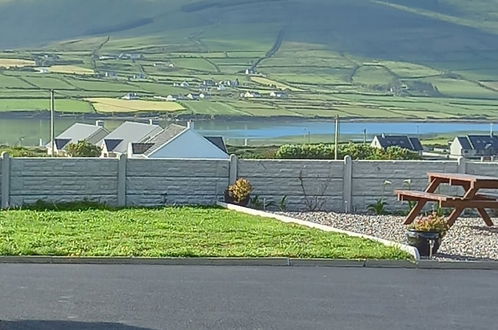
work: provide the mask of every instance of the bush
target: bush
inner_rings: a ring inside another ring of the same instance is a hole
[[[245,201],[250,195],[253,189],[253,188],[250,182],[246,179],[240,178],[233,184],[228,187],[229,196],[237,203],[241,203]]]
[[[9,153],[10,156],[15,157],[47,157],[47,153],[45,149],[39,148],[16,147],[2,146],[0,146],[0,153],[5,152]]]
[[[75,144],[73,143],[69,145],[66,149],[67,154],[72,157],[99,157],[101,154],[101,148],[90,143],[84,140],[82,140]]]
[[[323,145],[325,144],[312,145],[308,145],[282,145],[276,153],[276,159],[334,159],[334,150],[333,146]]]
[[[396,147],[390,147],[385,150],[372,147],[370,145],[349,143],[344,145],[339,145],[338,158],[342,159],[347,155],[351,156],[354,160],[412,160],[421,159],[421,157],[416,153],[404,148]],[[276,159],[334,159],[335,154],[333,145],[318,144],[316,145],[282,145],[276,154]]]

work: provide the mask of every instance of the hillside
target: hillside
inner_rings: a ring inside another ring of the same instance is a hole
[[[211,100],[194,103],[184,100],[182,114],[245,116],[285,116],[328,117],[337,114],[349,117],[384,118],[498,118],[495,102],[498,97],[498,0],[322,0],[42,0],[0,0],[0,49],[8,50],[0,54],[0,66],[7,68],[7,60],[40,60],[40,54],[58,54],[57,62],[41,64],[53,67],[43,78],[29,70],[7,69],[0,72],[0,111],[43,110],[47,105],[38,101],[47,94],[42,89],[56,88],[66,100],[61,111],[90,112],[106,108],[98,100],[134,92],[150,97],[189,93],[175,85],[187,80],[192,83],[188,91],[198,93],[201,80],[240,80],[239,89],[208,90]],[[239,93],[256,92],[268,95],[276,89],[287,89],[290,93],[283,100],[239,98]],[[122,53],[140,53],[142,58],[129,61],[113,58]],[[242,74],[248,68],[259,73],[253,77]],[[132,108],[127,111],[148,111],[147,107]],[[109,71],[115,79],[105,79]]]

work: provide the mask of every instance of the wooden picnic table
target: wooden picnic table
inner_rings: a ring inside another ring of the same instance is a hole
[[[428,172],[429,183],[425,191],[403,190],[397,190],[395,191],[400,201],[416,201],[416,204],[407,217],[404,223],[411,224],[420,213],[424,207],[429,202],[437,202],[440,207],[449,207],[453,209],[448,219],[448,223],[451,227],[466,208],[475,208],[488,226],[493,226],[493,222],[485,209],[498,209],[498,196],[491,195],[484,193],[479,193],[479,189],[498,189],[498,178],[496,177],[471,175],[467,174],[449,173],[440,173]],[[447,184],[451,186],[459,186],[463,188],[464,192],[463,196],[452,196],[435,193],[437,189],[441,184]]]

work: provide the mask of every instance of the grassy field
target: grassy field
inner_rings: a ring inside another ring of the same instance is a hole
[[[34,66],[36,62],[29,60],[20,59],[6,58],[0,58],[0,68],[8,68],[17,67]]]
[[[76,74],[74,75],[94,75],[95,71],[92,69],[77,66],[71,65],[54,65],[49,68],[49,71],[53,73]]]
[[[44,99],[0,99],[0,112],[19,111],[48,111],[50,108],[50,103],[48,97]],[[56,102],[56,107],[57,111],[69,113],[89,113],[94,112],[93,108],[90,103],[84,101],[68,99],[58,99]]]
[[[187,207],[181,208],[109,210],[51,211],[15,210],[0,212],[0,255],[100,256],[167,257],[286,257],[352,259],[409,259],[407,254],[395,248],[389,248],[375,242],[333,233],[328,233],[296,225],[284,224],[274,220],[242,214],[218,208],[199,208]]]
[[[115,112],[119,113],[136,112],[172,112],[181,110],[185,109],[181,105],[175,102],[154,101],[134,100],[127,100],[108,98],[90,98],[86,100],[91,102],[93,106],[97,112],[106,113],[110,113]]]

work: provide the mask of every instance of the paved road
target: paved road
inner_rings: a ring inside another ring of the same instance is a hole
[[[114,329],[125,330],[150,329],[371,329],[496,329],[498,325],[498,271],[337,268],[243,267],[100,265],[0,265],[0,329]]]

